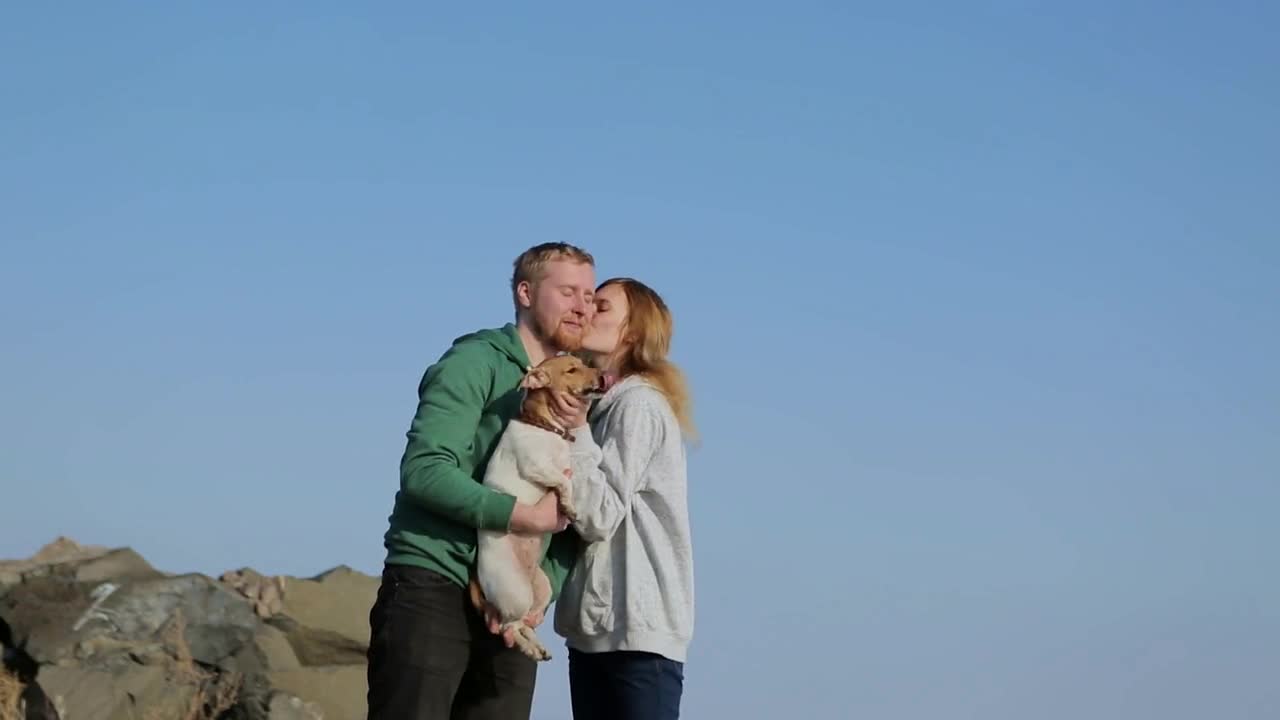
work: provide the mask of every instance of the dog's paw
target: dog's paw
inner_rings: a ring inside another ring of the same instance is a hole
[[[537,637],[535,631],[527,626],[522,625],[518,632],[524,636],[527,642],[528,646],[527,654],[532,658],[539,661],[546,661],[551,659],[551,654]]]
[[[547,661],[551,659],[551,654],[539,640],[534,630],[521,622],[511,623],[508,627],[512,629],[516,648],[522,653],[536,661]]]
[[[559,511],[564,516],[571,522],[576,521],[577,517],[577,512],[568,492],[568,487],[563,489],[553,489],[557,497],[557,503]]]

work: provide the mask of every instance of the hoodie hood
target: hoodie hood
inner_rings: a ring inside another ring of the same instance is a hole
[[[454,346],[466,343],[483,343],[493,348],[513,362],[523,371],[531,365],[516,327],[513,323],[508,323],[500,328],[484,329],[458,337],[453,342]]]
[[[602,415],[626,393],[633,389],[640,387],[647,387],[656,389],[650,382],[640,375],[632,375],[616,381],[594,405],[589,412],[589,418],[594,420],[597,416]]]

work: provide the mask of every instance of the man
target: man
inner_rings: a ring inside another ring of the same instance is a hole
[[[462,336],[425,372],[419,387],[419,401],[401,463],[401,478],[384,543],[387,549],[382,583],[370,615],[371,636],[368,654],[368,720],[529,718],[537,664],[491,632],[470,604],[466,587],[476,554],[477,529],[494,529],[526,534],[544,534],[552,538],[541,565],[551,581],[553,602],[574,560],[577,540],[573,533],[556,534],[568,524],[551,493],[532,506],[481,485],[485,467],[508,421],[518,413],[523,395],[517,386],[528,368],[555,354],[577,350],[593,314],[594,260],[587,252],[566,243],[547,243],[528,249],[516,259],[511,285],[516,311],[515,323]],[[585,421],[585,403],[561,395],[557,405],[566,427],[580,427]],[[527,619],[532,626],[542,621],[544,607]]]

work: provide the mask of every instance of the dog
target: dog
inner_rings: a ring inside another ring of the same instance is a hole
[[[518,388],[526,390],[519,415],[507,425],[486,467],[483,485],[514,496],[520,503],[535,504],[549,492],[557,492],[560,511],[571,520],[576,518],[570,484],[570,449],[573,438],[568,429],[560,425],[552,408],[553,391],[562,391],[584,399],[603,394],[608,389],[609,377],[572,355],[556,355],[527,370]],[[500,617],[499,635],[512,629],[517,649],[537,661],[549,660],[551,655],[523,619],[533,611],[545,609],[552,595],[549,580],[540,566],[543,537],[518,535],[501,531],[479,530],[476,565],[469,586],[472,603],[483,616],[486,604]]]

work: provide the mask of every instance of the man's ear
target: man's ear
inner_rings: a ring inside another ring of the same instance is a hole
[[[532,295],[533,289],[531,284],[527,281],[521,281],[515,288],[517,304],[522,308],[527,309],[532,306]]]
[[[526,374],[519,385],[520,388],[528,390],[536,390],[547,386],[550,382],[550,377],[548,372],[544,369],[533,369]]]

